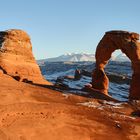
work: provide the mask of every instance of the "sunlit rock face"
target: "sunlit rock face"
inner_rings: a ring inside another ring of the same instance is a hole
[[[104,68],[105,66],[108,62],[111,57],[112,53],[116,50],[119,49],[124,53],[125,53],[127,57],[131,60],[133,72],[132,79],[130,87],[130,94],[129,98],[132,99],[140,99],[140,44],[138,40],[139,40],[139,34],[133,32],[121,31],[108,31],[110,32],[106,32],[104,36],[99,43],[96,50],[96,68],[93,72],[92,83],[93,88],[94,88],[100,91],[105,94],[107,93],[108,87],[108,78],[106,78],[106,76],[104,72]],[[97,74],[101,73],[97,71],[102,71],[103,74],[97,75]],[[100,77],[101,80],[100,80],[95,77]],[[98,84],[94,84],[96,83],[97,80],[98,82]]]
[[[0,65],[1,71],[2,69],[4,73],[16,78],[17,80],[22,81],[30,81],[34,83],[38,83],[43,84],[47,83],[49,84],[49,82],[47,82],[42,76],[39,67],[36,62],[32,52],[32,47],[29,35],[25,32],[21,30],[11,29],[13,30],[9,30],[0,32]]]

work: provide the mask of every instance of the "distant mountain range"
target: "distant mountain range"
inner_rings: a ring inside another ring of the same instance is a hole
[[[62,62],[74,62],[89,61],[93,61],[94,63],[95,59],[95,55],[94,54],[80,53],[66,53],[68,54],[61,55],[57,57],[50,58],[39,60],[38,59],[38,63],[47,62],[59,62],[57,61]],[[110,59],[113,61],[119,61],[121,62],[130,61],[126,56],[125,54],[120,54],[116,56],[114,56]]]
[[[73,62],[86,61],[95,61],[95,55],[91,54],[82,53],[76,54],[78,53],[68,53],[57,57],[51,58],[46,59],[46,61],[52,62],[59,61],[69,61]]]
[[[114,60],[112,58],[113,61],[117,61],[122,62],[130,61],[130,59],[123,53],[121,54],[117,55],[119,56],[114,57]]]

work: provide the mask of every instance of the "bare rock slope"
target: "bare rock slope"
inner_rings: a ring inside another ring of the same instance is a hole
[[[140,138],[139,132],[140,128],[140,119],[136,117],[132,117],[130,114],[133,112],[133,108],[129,105],[125,103],[118,103],[114,104],[111,102],[99,101],[95,99],[86,98],[69,94],[63,94],[59,92],[39,86],[33,85],[27,83],[19,82],[7,75],[4,74],[0,76],[0,100],[1,98],[0,107],[0,140],[60,140],[104,140],[108,139],[113,138],[113,140],[139,140]]]
[[[135,111],[136,107],[133,105],[126,103],[118,103],[108,102],[100,100],[78,96],[59,92],[46,88],[46,86],[42,87],[37,84],[31,84],[18,81],[11,77],[19,77],[19,80],[24,80],[25,79],[40,83],[45,83],[45,81],[42,77],[39,68],[36,63],[31,50],[32,49],[29,37],[25,32],[18,30],[9,30],[11,31],[0,32],[0,40],[1,44],[0,49],[0,100],[0,140],[68,140],[104,140],[108,139],[113,138],[113,140],[139,140],[140,138],[139,129],[140,131],[140,123],[139,114]]]
[[[43,79],[39,68],[32,53],[32,47],[29,35],[25,32],[21,30],[17,30],[13,29],[12,30],[8,30],[6,31],[0,32],[0,67],[3,71],[5,73],[11,76],[16,78],[17,80],[24,81],[31,81],[34,83],[46,84],[50,84],[50,83]]]

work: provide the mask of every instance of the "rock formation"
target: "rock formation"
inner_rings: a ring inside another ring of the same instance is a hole
[[[74,76],[74,80],[80,80],[82,76],[81,72],[78,68],[77,70],[76,68]]]
[[[12,30],[8,30],[6,31],[0,32],[0,68],[3,72],[4,73],[11,76],[20,81],[24,81],[28,82],[29,81],[34,83],[43,84],[51,84],[43,78],[40,71],[39,67],[36,62],[32,53],[32,47],[29,35],[25,32],[21,30],[17,30],[13,29]]]
[[[111,57],[112,52],[118,49],[119,49],[124,53],[125,53],[132,63],[132,67],[133,71],[132,79],[130,87],[130,93],[129,98],[132,99],[140,99],[140,43],[138,42],[139,38],[139,34],[131,32],[123,31],[109,31],[108,33],[107,31],[102,39],[99,43],[96,50],[96,68],[93,72],[92,81],[92,86],[93,88],[98,90],[105,94],[107,94],[108,88],[108,78],[107,78],[105,73],[104,72],[104,68],[105,66],[108,62]]]
[[[103,69],[100,69],[96,68],[93,73],[92,76],[93,77],[92,80],[92,87],[95,88],[95,89],[100,91],[101,93],[108,94],[109,81],[108,78],[105,73]]]

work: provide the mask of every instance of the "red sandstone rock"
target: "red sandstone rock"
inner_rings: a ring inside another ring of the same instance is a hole
[[[0,71],[0,76],[4,75],[3,74],[3,71],[1,69]]]
[[[99,43],[96,50],[96,71],[99,71],[103,69],[108,62],[108,61],[111,57],[112,52],[118,49],[119,49],[124,53],[125,53],[132,63],[132,67],[133,71],[132,79],[130,87],[130,94],[129,98],[132,99],[140,99],[140,43],[136,40],[139,40],[139,34],[135,33],[128,32],[124,31],[109,31],[111,32],[106,32],[106,33],[102,39]],[[104,89],[104,93],[105,95],[108,88],[108,81],[106,77],[105,73],[102,75],[100,75],[99,79],[96,78],[98,74],[95,74],[99,72],[97,72],[93,74],[92,86],[98,90],[99,90],[102,92]],[[107,80],[102,80],[102,79],[106,79]],[[97,85],[99,86],[94,86]]]
[[[13,77],[19,77],[19,80],[22,81],[23,79],[27,79],[28,81],[32,81],[33,83],[46,84],[50,84],[49,82],[45,80],[41,74],[39,67],[36,62],[34,57],[32,53],[32,47],[29,35],[25,32],[21,30],[17,30],[13,29],[12,30],[8,30],[3,32],[0,32],[0,67],[3,71],[5,73]]]
[[[93,71],[92,78],[93,76],[92,82],[92,86],[94,89],[98,89],[101,93],[108,94],[109,79],[108,78],[105,73],[103,69],[96,69]],[[100,82],[101,81],[103,82]]]

